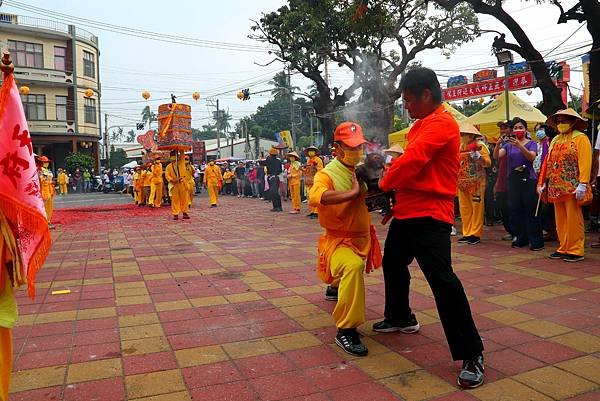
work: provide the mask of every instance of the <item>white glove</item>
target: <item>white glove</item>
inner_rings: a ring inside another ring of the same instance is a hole
[[[546,189],[546,185],[544,184],[538,188],[537,191],[540,196],[544,191]]]
[[[481,153],[478,151],[474,151],[470,152],[470,155],[473,160],[477,160],[481,157]]]
[[[575,196],[577,200],[581,200],[584,198],[587,188],[586,184],[580,182],[574,192]]]

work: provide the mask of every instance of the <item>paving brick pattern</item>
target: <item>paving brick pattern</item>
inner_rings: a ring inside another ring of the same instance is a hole
[[[357,400],[455,401],[600,400],[600,254],[589,249],[586,261],[572,264],[546,259],[553,243],[543,253],[511,249],[508,243],[497,240],[503,232],[498,228],[486,228],[482,244],[475,246],[453,244],[454,266],[465,287],[486,348],[486,385],[471,391],[461,391],[454,385],[460,364],[451,360],[430,290],[417,266],[412,266],[412,306],[423,328],[417,335],[375,334],[369,326],[383,315],[384,289],[381,270],[367,276],[367,321],[360,329],[371,353],[365,359],[345,355],[333,342],[335,332],[330,315],[334,303],[323,300],[324,287],[314,275],[315,245],[320,229],[316,222],[299,215],[269,213],[269,205],[259,200],[224,198],[218,209],[209,209],[202,197],[191,212],[192,220],[173,222],[166,208],[133,213],[131,207],[116,206],[90,212],[57,211],[55,220],[67,222],[55,229],[53,250],[38,278],[38,296],[34,302],[19,293],[20,321],[14,332],[15,362],[10,400],[194,401]],[[52,290],[70,289],[70,294],[52,295]],[[387,228],[379,227],[381,241]]]

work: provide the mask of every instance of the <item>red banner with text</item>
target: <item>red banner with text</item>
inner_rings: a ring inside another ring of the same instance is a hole
[[[443,89],[443,94],[444,100],[448,101],[476,97],[481,97],[504,92],[504,77],[500,77],[495,79],[472,83],[465,85],[456,86]],[[531,88],[535,86],[535,82],[532,72],[530,71],[523,73],[509,76],[509,91]]]

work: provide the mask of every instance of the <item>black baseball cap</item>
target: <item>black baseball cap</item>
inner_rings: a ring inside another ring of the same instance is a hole
[[[512,129],[514,126],[514,122],[510,120],[505,120],[497,123],[497,127],[507,126],[508,127]]]

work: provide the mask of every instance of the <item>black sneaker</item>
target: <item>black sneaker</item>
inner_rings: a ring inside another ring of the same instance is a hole
[[[544,246],[542,245],[540,246],[531,246],[530,249],[532,251],[539,251],[544,250]]]
[[[566,262],[576,262],[581,261],[585,259],[584,256],[569,254],[565,254],[563,260]]]
[[[318,215],[317,213],[313,213],[310,217],[310,219],[318,219]]]
[[[456,241],[459,243],[468,243],[471,237],[469,236],[464,237],[464,236],[460,238]]]
[[[484,378],[484,360],[482,354],[472,359],[463,361],[463,366],[458,377],[458,385],[463,388],[470,389],[478,387],[483,384]]]
[[[337,303],[338,297],[338,289],[337,287],[327,286],[325,293],[325,299],[329,301],[336,301]]]
[[[472,236],[472,238],[471,236],[467,242],[467,244],[472,245],[479,244],[481,242],[480,237]]]
[[[548,257],[552,259],[563,259],[568,255],[563,253],[557,252],[551,253]]]
[[[385,319],[382,321],[375,323],[372,327],[373,331],[385,333],[398,332],[398,331],[406,334],[410,334],[418,332],[420,328],[420,326],[416,319],[414,314],[411,314],[410,320],[403,322],[395,322]]]
[[[366,346],[361,343],[358,332],[354,329],[339,329],[335,339],[336,344],[342,348],[346,352],[352,355],[359,356],[365,356],[368,354],[368,350]]]

